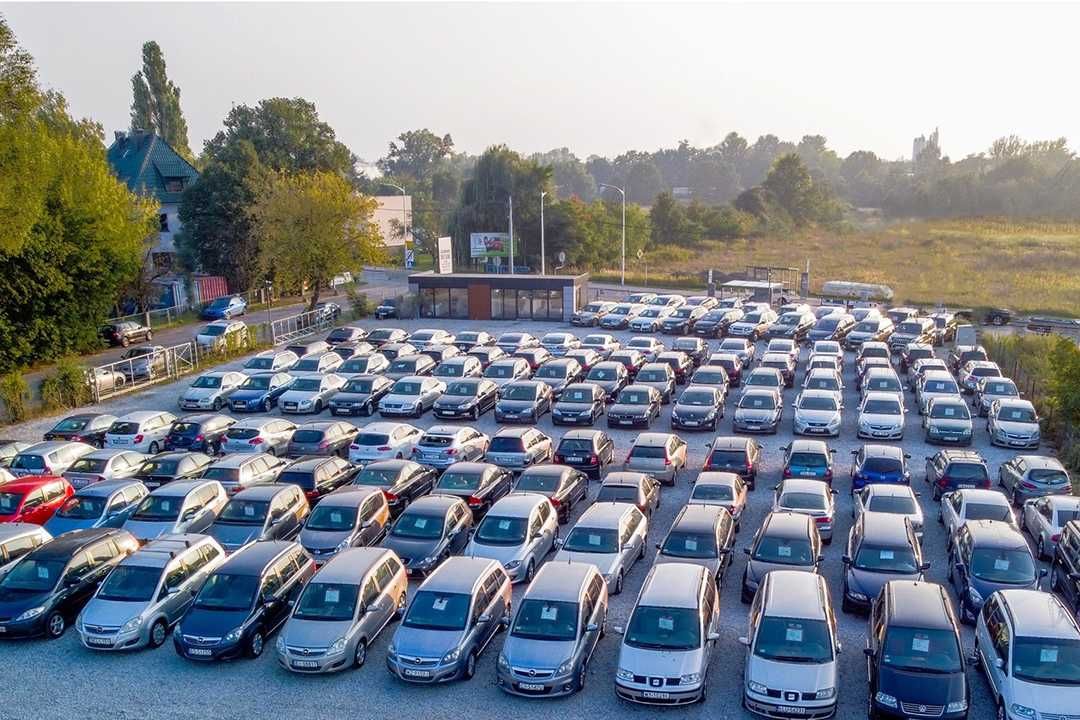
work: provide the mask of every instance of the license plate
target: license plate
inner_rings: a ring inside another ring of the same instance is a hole
[[[187,650],[189,655],[198,656],[211,656],[213,652],[209,649],[205,648],[191,648]]]
[[[786,714],[791,714],[802,715],[806,714],[806,708],[795,706],[778,706],[777,708],[778,712]]]
[[[567,463],[582,463],[584,460],[584,458],[579,456],[569,456],[565,459]]]
[[[632,425],[633,421],[631,420],[620,420],[619,419],[618,424],[623,425]]]
[[[156,488],[160,486],[160,482],[150,481],[145,481],[144,484],[147,488]]]
[[[6,633],[7,632],[7,628],[4,626],[0,626],[0,634]]]
[[[958,484],[958,488],[965,489],[973,488],[976,486],[972,483],[960,483],[962,484]]]
[[[403,673],[405,676],[421,678],[431,678],[431,672],[426,670],[418,670],[407,668],[403,669]]]
[[[699,425],[699,421],[685,421],[683,424],[688,427],[695,427]]]
[[[90,637],[86,638],[87,643],[91,645],[104,646],[110,646],[113,644],[111,640],[107,638]]]
[[[541,684],[529,683],[519,683],[519,689],[527,691],[542,691],[545,687]]]
[[[293,660],[291,664],[294,667],[304,669],[314,669],[318,667],[318,663],[316,661],[306,660]]]
[[[891,434],[887,431],[875,431],[871,434],[875,437],[887,437]]]
[[[651,699],[663,699],[665,700],[670,698],[670,693],[663,692],[647,691],[642,692],[643,697]]]

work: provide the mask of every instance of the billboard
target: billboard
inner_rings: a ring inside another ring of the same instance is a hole
[[[509,257],[509,233],[482,232],[470,234],[470,258],[479,258]]]
[[[437,272],[440,274],[451,274],[453,271],[452,252],[451,237],[440,237],[437,241]]]

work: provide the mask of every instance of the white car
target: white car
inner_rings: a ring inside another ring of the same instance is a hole
[[[879,440],[884,439],[899,440],[903,438],[906,415],[906,411],[900,399],[893,392],[869,392],[864,396],[859,409],[857,437]]]
[[[676,308],[668,306],[648,306],[628,324],[628,329],[635,332],[656,332],[660,327],[662,321],[673,314]]]
[[[391,422],[373,422],[361,428],[350,445],[348,455],[349,461],[360,466],[376,461],[394,459],[407,459],[411,457],[414,447],[423,435],[421,430],[407,423]]]
[[[1027,500],[1022,507],[1021,518],[1022,529],[1028,532],[1035,541],[1038,559],[1052,557],[1063,528],[1071,520],[1080,520],[1080,497],[1069,495],[1052,495]]]
[[[844,351],[840,343],[836,341],[823,340],[814,342],[811,351],[811,356],[816,355],[825,355],[835,357],[840,364],[843,364],[844,355]]]
[[[226,432],[221,445],[222,453],[266,453],[283,456],[287,453],[288,445],[297,426],[293,422],[277,417],[262,416],[240,420],[231,426]]]
[[[104,448],[130,450],[153,455],[164,449],[164,441],[177,417],[170,412],[152,411],[136,411],[120,417],[114,422],[105,435]]]
[[[282,413],[311,413],[318,414],[329,405],[329,401],[340,389],[347,382],[345,377],[332,373],[297,376],[287,390],[278,398],[278,405]]]
[[[939,508],[939,520],[945,527],[947,536],[952,537],[957,529],[964,523],[971,520],[992,520],[1005,522],[1015,529],[1019,529],[1010,501],[1004,494],[996,490],[969,488],[962,488],[945,494],[941,497]]]
[[[295,353],[289,350],[273,349],[256,354],[247,360],[243,366],[243,371],[250,374],[265,372],[286,372],[294,366],[299,358]]]
[[[200,351],[205,352],[220,352],[227,349],[242,348],[248,346],[248,327],[244,322],[233,320],[218,320],[208,324],[197,334],[195,339]]]
[[[547,496],[531,493],[514,493],[500,499],[493,504],[476,527],[464,552],[466,556],[493,559],[502,564],[512,582],[522,581],[527,584],[531,582],[538,567],[542,564],[554,547],[554,542],[558,534],[558,515]]]
[[[823,541],[826,545],[831,543],[835,518],[834,492],[826,482],[818,480],[798,478],[787,478],[776,486],[772,508],[772,512],[792,512],[812,516]]]
[[[838,401],[835,393],[828,390],[804,390],[797,398],[794,404],[793,431],[798,435],[821,435],[835,437],[839,437],[842,418],[842,403]]]
[[[853,493],[852,517],[857,519],[864,511],[904,515],[909,519],[917,536],[921,538],[924,531],[924,515],[917,497],[918,495],[909,485],[896,483],[871,483]]]
[[[844,385],[839,373],[833,370],[817,368],[809,370],[807,373],[802,386],[804,390],[824,390],[833,393],[838,402],[842,402]]]
[[[341,355],[333,351],[325,351],[327,352],[314,353],[301,357],[290,371],[291,374],[324,373],[329,373],[334,372],[341,366],[344,361]]]
[[[559,357],[563,356],[567,351],[581,347],[581,342],[574,334],[563,332],[552,332],[544,335],[540,341],[540,345],[546,349],[553,355]]]
[[[396,381],[387,394],[379,402],[379,412],[382,417],[400,417],[405,416],[419,418],[428,410],[432,408],[435,402],[446,390],[446,384],[437,378],[426,376],[406,376]]]
[[[838,374],[842,373],[842,360],[831,354],[811,354],[805,364],[807,374],[813,370],[823,369],[829,370]]]
[[[226,406],[229,395],[247,379],[247,375],[241,372],[231,371],[210,371],[199,376],[178,399],[178,404],[181,409],[188,410],[212,410],[216,411]]]

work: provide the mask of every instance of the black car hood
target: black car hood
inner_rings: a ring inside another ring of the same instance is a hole
[[[399,557],[420,560],[426,557],[438,555],[444,545],[444,538],[432,539],[411,539],[388,535],[383,542],[382,546],[397,553]]]
[[[182,634],[208,637],[222,637],[243,624],[251,616],[251,609],[237,610],[214,610],[199,608],[192,608],[183,619],[180,624],[180,630]]]
[[[44,605],[48,606],[55,595],[54,591],[42,592],[25,592],[0,590],[0,618],[16,618],[28,609]]]
[[[925,672],[907,671],[880,665],[878,677],[878,691],[894,696],[901,702],[931,705],[947,705],[950,701],[965,699],[965,673],[944,674]]]
[[[517,400],[499,399],[497,406],[500,411],[507,411],[518,412],[530,410],[536,407],[538,403],[534,400],[527,401],[521,400]]]

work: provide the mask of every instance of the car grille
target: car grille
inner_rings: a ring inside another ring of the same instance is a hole
[[[188,635],[186,634],[182,636],[187,643],[193,646],[204,646],[217,644],[222,639],[219,637],[212,637]]]
[[[1030,440],[1032,435],[1028,434],[1005,433],[1006,437],[1010,439],[1019,440]]]
[[[115,634],[120,630],[120,626],[108,626],[84,624],[83,629],[87,632],[95,634]]]
[[[282,404],[283,409],[290,410],[296,410],[299,405],[295,402],[287,401]]]
[[[870,430],[881,431],[892,431],[896,429],[895,426],[874,425],[870,425]]]
[[[399,655],[398,659],[401,664],[417,667],[429,667],[437,665],[439,662],[440,658],[430,658],[411,656],[405,656]]]
[[[802,693],[798,691],[790,691],[773,688],[768,688],[766,693],[770,698],[781,699],[787,702],[810,701],[816,700],[816,693],[812,692]]]
[[[512,667],[512,672],[518,676],[530,679],[544,679],[549,678],[554,674],[554,670],[548,669],[541,670],[533,668]]]
[[[291,646],[286,646],[287,650],[289,654],[307,658],[321,657],[326,654],[326,648],[314,648]]]
[[[640,684],[645,684],[651,687],[676,686],[680,684],[681,678],[677,677],[662,677],[638,675],[634,675],[634,682]]]
[[[901,702],[901,707],[904,713],[910,715],[914,715],[926,717],[936,717],[941,715],[944,710],[944,706],[940,705],[931,705],[905,702]],[[1043,715],[1044,718],[1048,717]]]
[[[1056,714],[1040,713],[1039,716],[1042,720],[1080,720],[1080,715],[1067,714]]]

